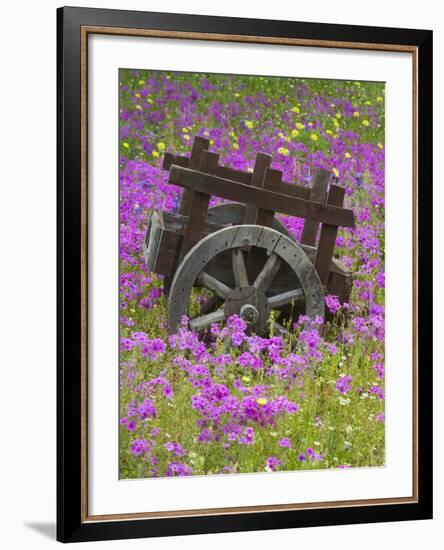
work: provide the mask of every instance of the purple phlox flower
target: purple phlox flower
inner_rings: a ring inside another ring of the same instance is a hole
[[[192,475],[193,471],[191,467],[185,463],[179,462],[169,462],[165,470],[165,477],[183,476],[187,476]]]
[[[171,441],[164,444],[164,447],[175,456],[180,457],[184,456],[186,454],[185,451],[181,445],[175,442]]]
[[[342,395],[346,394],[350,391],[352,378],[350,375],[342,375],[337,381],[335,386],[337,391]]]
[[[377,385],[375,385],[371,387],[370,386],[369,391],[372,393],[377,396],[380,400],[384,400],[385,396],[384,389]]]
[[[332,295],[328,295],[324,297],[326,305],[330,313],[335,314],[339,311],[341,305],[337,296]]]
[[[150,443],[147,440],[143,439],[132,440],[130,447],[130,452],[135,456],[140,456],[145,453],[149,451],[151,447]]]
[[[292,448],[292,444],[290,440],[291,439],[284,437],[286,438],[281,438],[278,443],[279,447],[284,448]]]
[[[266,463],[265,469],[268,471],[276,471],[281,465],[282,467],[283,462],[276,457],[275,456],[271,456],[266,459]]]
[[[383,379],[385,371],[383,363],[376,363],[372,366],[375,371],[378,379]]]
[[[261,358],[256,356],[249,352],[243,352],[237,359],[238,364],[243,367],[247,367],[256,370],[263,368],[263,362]]]

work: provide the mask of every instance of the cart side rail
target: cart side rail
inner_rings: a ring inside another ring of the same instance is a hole
[[[224,199],[252,205],[263,210],[270,210],[324,224],[354,228],[355,224],[354,214],[352,210],[319,202],[304,199],[255,187],[238,182],[173,164],[170,168],[168,183],[206,195],[214,195]]]

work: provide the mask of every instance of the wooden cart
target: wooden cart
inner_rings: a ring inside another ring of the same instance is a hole
[[[209,151],[209,140],[195,136],[190,158],[165,153],[163,166],[169,173],[168,183],[184,188],[178,213],[152,211],[143,249],[147,268],[165,277],[165,287],[168,294],[168,327],[171,334],[178,330],[182,316],[187,314],[192,287],[203,287],[211,291],[212,295],[198,315],[189,321],[190,329],[201,330],[234,314],[239,314],[256,334],[264,333],[271,310],[278,309],[285,315],[303,313],[309,317],[324,316],[324,295],[328,293],[338,296],[341,303],[348,300],[351,288],[351,276],[334,256],[338,226],[355,227],[353,210],[343,208],[344,188],[329,183],[330,172],[318,169],[310,188],[284,182],[280,171],[270,168],[271,156],[260,153],[256,156],[253,172],[246,172],[218,165],[219,155]],[[301,242],[297,244],[284,226],[275,216],[276,212],[305,219]],[[232,202],[208,208],[212,194]]]

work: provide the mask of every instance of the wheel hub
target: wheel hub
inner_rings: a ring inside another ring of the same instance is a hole
[[[249,326],[253,330],[258,333],[263,331],[269,314],[269,308],[267,299],[265,295],[260,289],[257,289],[253,286],[243,286],[235,289],[230,292],[226,299],[224,309],[226,318],[232,315],[239,315]]]

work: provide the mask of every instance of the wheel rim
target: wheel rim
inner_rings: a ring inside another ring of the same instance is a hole
[[[212,291],[216,296],[224,302],[224,306],[190,321],[190,327],[195,330],[200,330],[225,319],[232,311],[234,307],[227,307],[235,291],[242,293],[247,287],[256,289],[255,300],[241,299],[234,312],[239,314],[243,305],[252,313],[254,307],[258,312],[258,320],[252,325],[259,333],[264,327],[264,315],[271,309],[305,298],[306,314],[309,318],[324,317],[324,304],[322,286],[314,266],[303,250],[290,238],[271,228],[254,225],[240,225],[221,229],[201,239],[186,255],[178,267],[173,280],[168,300],[168,324],[170,332],[176,332],[183,316],[187,314],[187,309],[192,289],[196,282]],[[236,288],[231,288],[205,272],[205,267],[215,256],[227,250],[232,250],[233,269]],[[266,290],[276,275],[282,262],[286,262],[298,277],[302,289],[290,289],[276,296],[264,299]],[[251,284],[248,280],[242,248],[247,246],[266,249],[268,257],[263,268]]]

